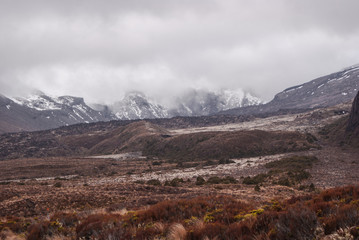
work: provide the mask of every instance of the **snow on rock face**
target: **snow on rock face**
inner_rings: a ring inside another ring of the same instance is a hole
[[[98,121],[109,120],[111,119],[105,119],[101,116],[101,112],[94,110],[85,104],[83,98],[68,96],[52,97],[45,94],[39,91],[38,91],[26,97],[21,97],[11,98],[15,103],[41,112],[51,112],[52,117],[63,124],[72,124],[86,122],[93,122]],[[45,118],[49,119],[48,117]]]
[[[177,116],[201,116],[213,114],[225,110],[238,107],[261,104],[261,100],[240,89],[236,90],[223,90],[215,92],[200,90],[196,90],[192,89],[176,99],[176,104],[171,107],[165,107],[155,102],[142,93],[138,92],[133,92],[127,93],[125,97],[120,101],[113,104],[110,108],[117,118],[122,120],[135,119],[142,119],[165,118]]]
[[[238,89],[233,91],[231,90],[225,90],[218,93],[217,93],[223,100],[224,98],[224,103],[221,110],[226,110],[239,107],[244,107],[252,105],[257,105],[262,103],[262,101],[258,98],[254,96],[249,93],[245,92],[241,89]]]
[[[151,100],[146,97],[143,93],[137,92],[129,92],[121,101],[117,102],[110,107],[113,112],[117,118],[122,120],[139,119],[165,118],[169,116],[166,109],[160,105],[155,103]]]
[[[253,105],[257,105],[263,103],[260,99],[253,96],[249,93],[245,92],[241,89],[235,90],[224,90],[216,91],[194,90],[189,91],[177,100],[178,104],[172,109],[170,111],[173,116],[198,116],[209,115],[217,113],[226,110],[239,107],[243,107]]]
[[[52,97],[38,91],[27,97],[22,97],[10,98],[14,103],[40,112],[38,114],[49,120],[49,116],[61,125],[72,124],[87,122],[106,121],[119,119],[123,120],[146,119],[165,118],[176,116],[201,116],[213,114],[232,108],[260,104],[261,100],[239,89],[237,90],[222,90],[217,92],[201,90],[190,90],[185,94],[177,98],[176,104],[170,108],[160,105],[140,92],[128,92],[123,99],[109,106],[103,105],[98,105],[95,111],[85,103],[83,98],[68,96]]]
[[[50,110],[59,110],[61,109],[55,100],[48,96],[44,95],[38,95],[34,94],[36,95],[31,95],[25,98],[12,98],[12,100],[16,103],[35,109],[39,111]]]
[[[332,74],[322,77],[316,79],[298,86],[296,86],[286,89],[282,92],[277,94],[272,102],[281,106],[281,108],[290,108],[294,107],[301,108],[308,108],[333,105],[350,100],[356,96],[356,90],[359,86],[359,65],[356,65]]]
[[[40,92],[36,92],[36,93],[30,95],[26,97],[19,97],[11,98],[15,103],[35,109],[39,111],[55,110],[59,110],[63,109],[67,107],[73,107],[71,106],[81,105],[85,106],[86,104],[84,102],[83,98],[68,96],[53,97],[43,94],[45,93]]]

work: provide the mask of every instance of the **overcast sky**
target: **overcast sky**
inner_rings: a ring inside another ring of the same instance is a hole
[[[72,95],[85,97],[86,102],[111,102],[122,97],[125,92],[133,90],[142,91],[162,102],[188,88],[205,88],[210,90],[243,88],[250,91],[265,100],[269,100],[277,93],[288,87],[303,83],[351,65],[359,63],[359,0],[161,0],[79,0],[75,1],[71,0],[0,0],[0,92],[8,96],[25,94],[30,89],[38,89],[53,95]]]

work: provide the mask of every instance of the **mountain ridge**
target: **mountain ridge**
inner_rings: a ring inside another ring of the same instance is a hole
[[[172,106],[163,106],[141,92],[128,92],[121,100],[109,105],[94,104],[92,107],[85,103],[84,98],[68,96],[51,97],[39,91],[28,98],[8,98],[2,95],[0,99],[0,133],[11,132],[44,130],[73,124],[117,120],[152,119],[172,118],[177,116],[190,117],[209,116],[218,117],[222,115],[243,116],[265,116],[291,112],[301,112],[313,109],[331,106],[352,101],[359,89],[359,65],[354,65],[331,74],[317,78],[308,82],[287,88],[278,94],[269,102],[265,103],[248,93],[240,89],[236,90],[227,90],[213,91],[197,89],[190,90],[178,97]]]
[[[14,97],[8,98],[3,95],[0,106],[0,133],[10,132],[43,130],[80,123],[87,123],[103,121],[120,120],[152,119],[169,118],[179,116],[203,116],[212,114],[224,109],[231,107],[237,102],[237,106],[260,103],[259,99],[241,90],[233,91],[228,90],[225,97],[220,95],[224,92],[213,92],[201,90],[203,91],[194,91],[184,98],[188,102],[179,102],[175,107],[165,107],[157,103],[141,92],[129,92],[119,101],[111,105],[93,104],[93,107],[85,103],[84,99],[80,97],[66,96],[53,97],[47,95],[40,91],[37,91],[27,97]],[[10,126],[8,122],[13,123],[14,126]],[[13,113],[12,109],[19,109]],[[197,105],[193,104],[198,101]],[[185,112],[182,108],[187,109]]]
[[[220,112],[217,114],[242,115],[249,115],[253,114],[274,112],[287,109],[312,109],[333,106],[338,104],[352,101],[359,89],[359,65],[354,65],[337,72],[323,76],[302,84],[290,87],[275,95],[275,97],[269,102],[265,104],[240,108],[236,108]]]

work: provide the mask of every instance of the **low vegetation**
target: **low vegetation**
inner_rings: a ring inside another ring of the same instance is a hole
[[[0,236],[24,236],[28,239],[196,239],[300,239],[316,239],[335,234],[346,234],[353,239],[359,238],[359,186],[348,186],[323,191],[317,194],[293,197],[283,201],[273,200],[257,206],[228,196],[216,196],[198,197],[191,199],[171,200],[161,202],[143,210],[131,211],[104,212],[58,212],[47,218],[30,218],[8,217],[0,220]]]
[[[170,181],[166,181],[164,185],[167,186],[177,187],[184,183],[184,180],[181,178],[175,178]]]
[[[229,163],[230,158],[248,157],[305,150],[318,147],[313,138],[298,132],[289,132],[281,131],[275,132],[256,130],[225,132],[202,132],[170,136],[168,131],[160,126],[143,121],[136,122],[123,122],[121,126],[115,125],[99,131],[95,125],[75,128],[60,128],[53,132],[49,131],[9,134],[0,137],[0,158],[5,159],[59,156],[84,156],[114,154],[126,152],[142,152],[146,156],[160,159],[153,162],[153,166],[160,166],[163,158],[178,162],[198,160],[202,161],[207,160],[221,159],[221,164]]]
[[[275,184],[286,186],[291,186],[296,185],[300,183],[304,180],[310,178],[311,174],[305,170],[312,168],[313,164],[319,160],[314,156],[292,156],[290,157],[286,157],[282,159],[265,164],[265,167],[270,170],[266,173],[259,174],[255,176],[251,177],[247,177],[243,179],[243,184],[255,185],[262,184],[268,182]]]
[[[221,177],[215,176],[209,177],[206,181],[202,176],[198,176],[196,179],[195,185],[203,185],[208,184],[206,185],[225,184],[237,184],[238,182],[234,177],[230,176]],[[139,180],[134,183],[140,184],[144,184],[156,186],[164,186],[179,187],[184,184],[187,183],[191,183],[190,179],[187,179],[186,181],[181,178],[174,178],[171,180],[167,180],[163,182],[157,179],[151,179],[145,182],[146,181],[140,180]]]
[[[315,137],[308,134],[307,135],[296,132],[270,132],[257,130],[251,131],[217,132],[209,132],[185,134],[163,139],[151,138],[146,139],[146,143],[144,144],[143,153],[148,156],[172,160],[181,162],[196,161],[207,161],[210,166],[209,160],[220,159],[218,163],[223,164],[233,163],[228,159],[235,158],[249,157],[307,150],[314,148],[318,148]]]

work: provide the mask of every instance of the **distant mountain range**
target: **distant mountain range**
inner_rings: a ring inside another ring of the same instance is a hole
[[[109,105],[94,104],[90,106],[86,104],[83,98],[69,96],[51,97],[41,92],[37,92],[27,97],[21,97],[10,98],[0,95],[0,133],[10,132],[42,130],[80,123],[86,123],[102,121],[169,118],[177,116],[205,116],[232,115],[239,116],[248,115],[275,114],[281,111],[304,111],[308,109],[325,107],[352,101],[359,89],[359,64],[297,86],[290,87],[279,93],[270,102],[263,104],[261,100],[242,90],[224,90],[216,92],[201,90],[191,90],[183,95],[178,97],[172,107],[163,106],[140,92],[129,92],[119,101]]]
[[[123,99],[110,105],[93,104],[91,107],[85,103],[83,98],[69,96],[51,97],[40,91],[35,92],[27,97],[14,97],[10,98],[0,95],[0,133],[9,132],[43,130],[80,123],[86,123],[102,121],[167,118],[177,116],[205,116],[213,114],[235,107],[242,107],[261,103],[261,100],[241,90],[233,91],[228,90],[215,92],[200,90],[192,90],[187,92],[184,96],[178,97],[176,104],[172,107],[166,107],[159,104],[149,98],[141,92],[133,92],[127,93]]]
[[[306,83],[288,88],[281,92],[275,95],[273,100],[265,104],[254,106],[234,108],[229,110],[220,112],[219,114],[242,115],[262,114],[275,112],[287,109],[308,109],[326,107],[335,105],[347,102],[351,102],[359,90],[359,65],[355,65],[344,69],[338,72],[334,73],[318,78]]]

